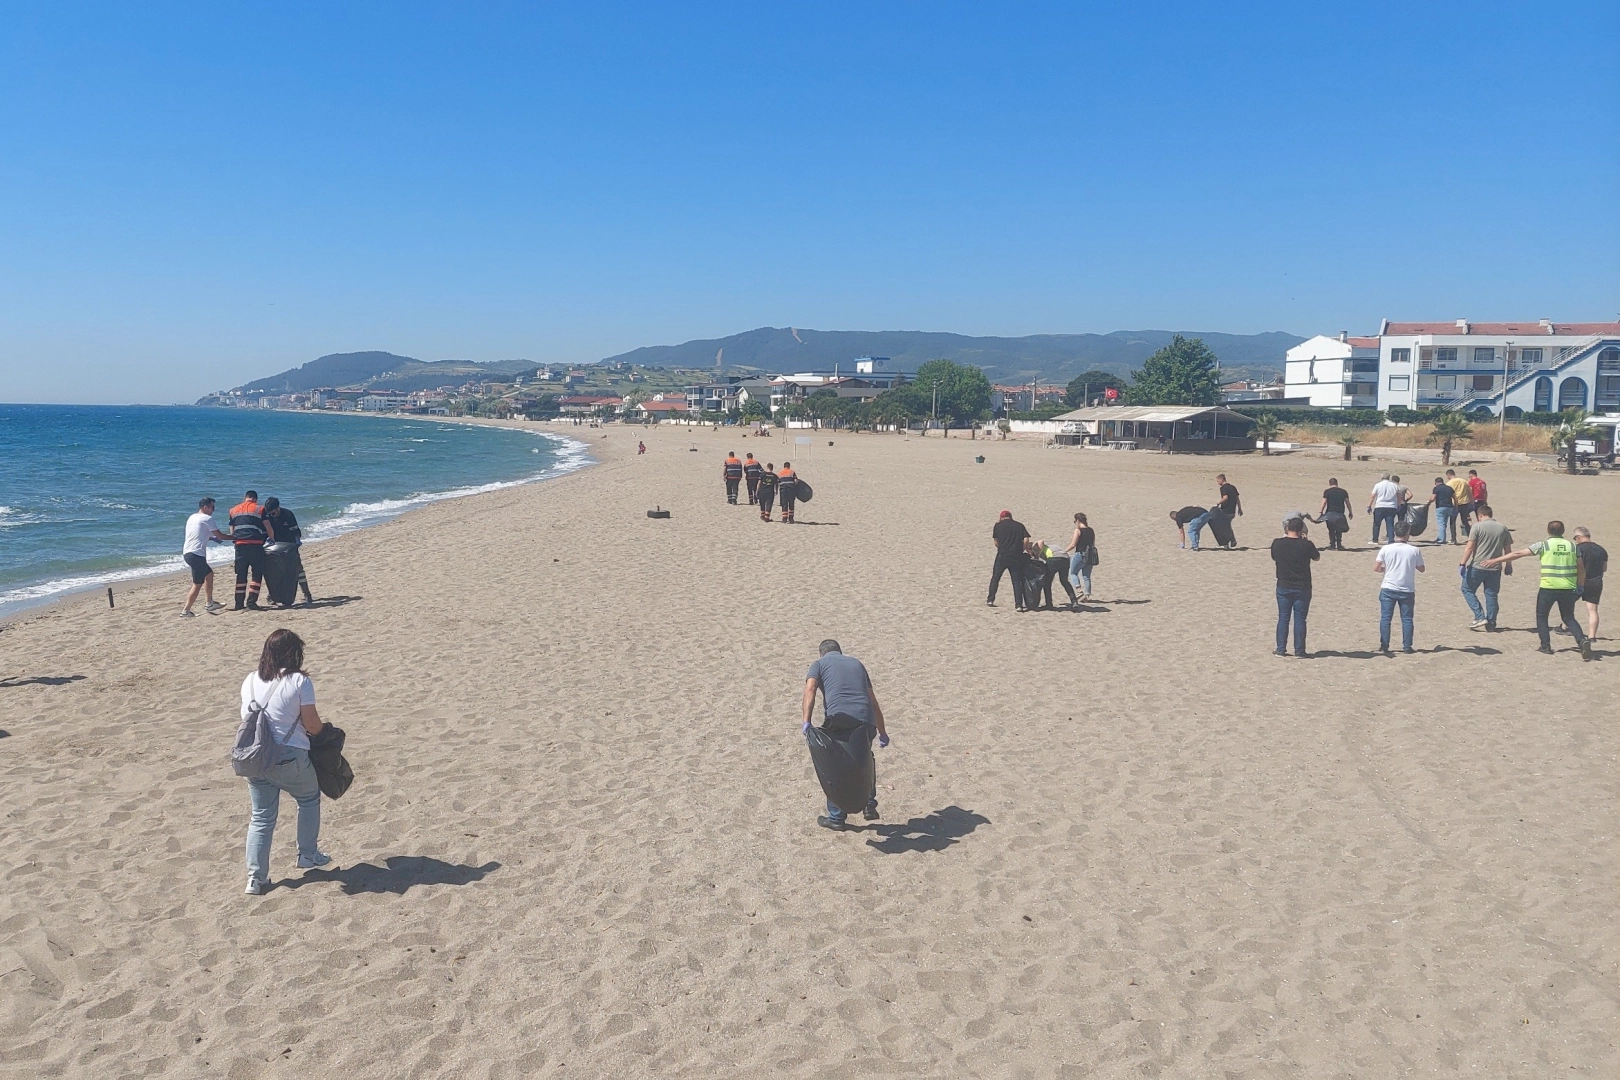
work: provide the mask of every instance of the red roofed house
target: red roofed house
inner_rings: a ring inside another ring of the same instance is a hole
[[[557,406],[560,414],[583,415],[594,414],[604,407],[617,411],[622,407],[622,398],[617,396],[571,395],[557,398]]]

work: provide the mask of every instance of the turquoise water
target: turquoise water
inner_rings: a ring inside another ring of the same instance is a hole
[[[523,430],[383,417],[193,407],[0,405],[0,613],[69,592],[183,567],[179,557],[185,520],[204,494],[218,499],[216,522],[251,487],[263,497],[276,496],[296,514],[310,543],[393,517],[415,505],[559,475],[588,463],[583,444],[557,436]],[[228,562],[229,549],[221,547],[210,558]]]

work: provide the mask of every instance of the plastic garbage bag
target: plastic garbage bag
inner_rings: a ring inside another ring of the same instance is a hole
[[[871,744],[875,729],[869,724],[861,723],[848,730],[830,730],[824,726],[813,726],[805,733],[812,761],[819,781],[828,801],[850,815],[865,809],[872,794],[875,783],[875,761]]]

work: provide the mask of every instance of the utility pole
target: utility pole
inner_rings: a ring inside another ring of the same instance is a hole
[[[1512,340],[1507,340],[1504,358],[1504,369],[1499,406],[1499,449],[1503,449],[1505,438],[1505,427],[1506,395],[1511,369]]]

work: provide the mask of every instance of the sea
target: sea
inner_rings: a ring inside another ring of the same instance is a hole
[[[0,615],[77,591],[104,587],[137,577],[184,569],[180,556],[184,523],[205,494],[217,499],[216,519],[223,529],[227,511],[251,488],[264,497],[275,496],[296,515],[309,544],[372,525],[428,503],[552,478],[590,463],[584,443],[547,432],[395,417],[174,406],[0,405]],[[211,562],[230,562],[229,546],[213,548]]]

